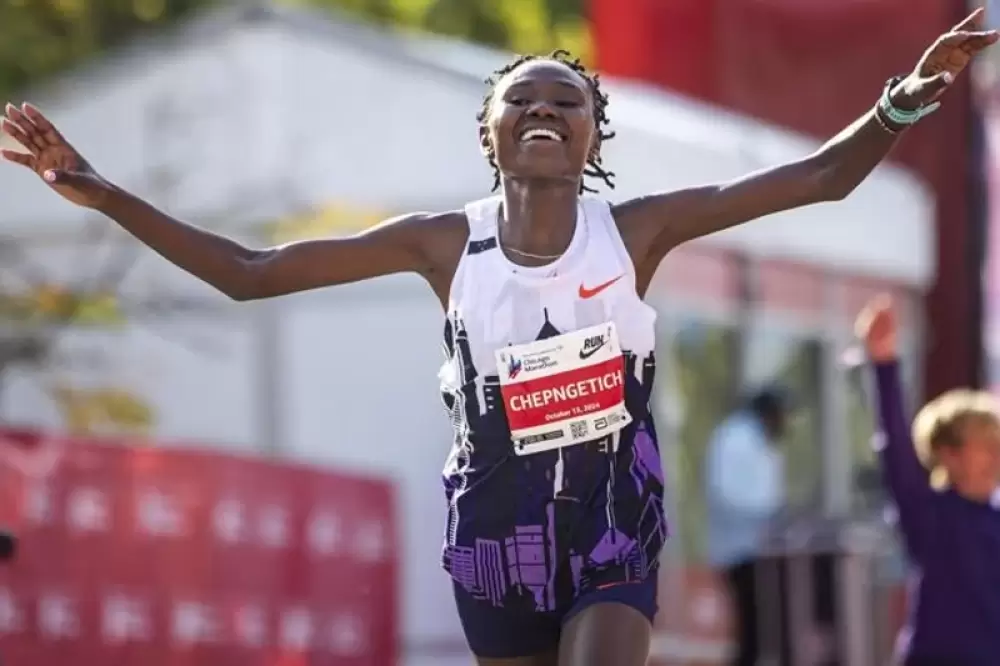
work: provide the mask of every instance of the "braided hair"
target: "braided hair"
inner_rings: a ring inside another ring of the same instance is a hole
[[[578,58],[573,58],[570,53],[564,50],[556,50],[545,56],[531,55],[522,55],[512,62],[496,71],[485,82],[490,86],[477,117],[480,127],[486,129],[497,85],[506,76],[524,63],[540,59],[553,61],[563,64],[581,76],[587,83],[593,100],[595,128],[599,139],[599,145],[615,136],[615,132],[602,129],[610,123],[606,113],[609,98],[601,89],[598,73],[591,74]],[[600,178],[609,188],[614,188],[614,173],[603,168],[600,147],[588,158],[583,176]],[[495,159],[494,151],[491,147],[488,152],[488,161],[494,172],[493,192],[499,188],[501,181],[501,174]],[[581,181],[580,192],[597,192]]]

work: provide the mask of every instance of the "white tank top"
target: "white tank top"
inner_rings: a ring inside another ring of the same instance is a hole
[[[448,391],[464,383],[460,364],[463,360],[475,367],[480,390],[487,376],[496,374],[495,352],[506,347],[613,322],[622,349],[641,359],[648,357],[654,349],[656,312],[642,301],[637,293],[635,271],[607,202],[594,197],[581,196],[574,235],[565,253],[553,263],[536,267],[519,266],[508,259],[498,245],[498,223],[502,202],[500,196],[469,203],[465,208],[470,228],[467,248],[457,267],[449,293],[448,320],[464,324],[470,359],[448,358],[439,372],[443,390]]]
[[[655,312],[636,293],[635,272],[608,204],[598,198],[581,196],[574,236],[562,257],[542,267],[522,267],[510,261],[499,247],[497,232],[502,200],[497,196],[466,205],[470,237],[451,284],[444,337],[446,360],[439,373],[443,399],[454,426],[453,446],[443,473],[449,508],[443,562],[455,580],[473,595],[502,606],[527,593],[538,610],[555,608],[559,598],[571,597],[592,585],[642,579],[654,568],[667,531],[663,507],[663,477],[655,431],[647,406],[654,373]]]

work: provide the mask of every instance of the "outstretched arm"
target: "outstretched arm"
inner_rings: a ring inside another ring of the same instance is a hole
[[[69,201],[104,213],[132,235],[171,262],[237,300],[251,300],[351,282],[392,273],[416,272],[428,279],[439,293],[445,280],[439,278],[459,229],[464,229],[455,213],[409,215],[393,219],[353,237],[307,241],[268,249],[251,249],[230,239],[179,221],[102,178],[40,111],[27,104],[20,108],[7,104],[1,128],[25,148],[27,152],[3,150],[3,158],[34,170],[53,190]]]
[[[889,299],[880,298],[868,305],[858,318],[857,329],[865,343],[869,357],[875,369],[878,420],[880,431],[876,446],[879,457],[883,481],[898,511],[900,529],[910,555],[918,564],[933,534],[935,517],[933,507],[935,494],[930,484],[929,474],[918,458],[903,405],[903,393],[900,380],[897,357],[897,321]]]
[[[911,557],[919,562],[933,530],[934,515],[931,506],[934,495],[927,471],[918,459],[903,406],[903,395],[899,377],[899,370],[896,360],[886,360],[875,363],[878,417],[881,433],[876,445],[880,461],[883,482],[888,490],[897,509],[899,527]]]
[[[115,188],[97,208],[150,248],[179,267],[208,283],[235,300],[250,300],[276,296],[401,272],[414,272],[431,278],[435,263],[425,250],[427,238],[448,223],[448,215],[414,214],[392,219],[354,236],[303,241],[265,249],[249,248],[230,239],[174,219],[139,198]]]
[[[653,269],[670,249],[686,241],[713,233],[762,216],[819,202],[840,200],[850,194],[888,154],[904,128],[873,108],[823,145],[818,151],[798,161],[757,172],[732,182],[646,196],[623,203],[616,210],[616,217],[632,239],[631,249],[638,264],[652,262]],[[977,31],[983,12],[979,10],[934,42],[911,73],[891,90],[890,98],[895,108],[911,111],[933,103],[965,67],[974,54],[997,41],[996,31]]]

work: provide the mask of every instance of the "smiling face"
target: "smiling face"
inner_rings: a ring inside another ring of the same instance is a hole
[[[962,495],[971,499],[982,501],[988,501],[996,488],[1000,474],[1000,424],[995,417],[976,417],[961,426],[961,441],[959,445],[942,450],[939,454],[940,463],[947,470],[948,476],[954,488]]]
[[[921,409],[914,420],[912,437],[921,461],[933,470],[932,483],[939,488],[949,485],[959,494],[969,499],[985,502],[990,500],[1000,480],[1000,406],[990,393],[957,388],[931,401]]]
[[[591,82],[568,65],[555,59],[536,59],[523,62],[504,75],[497,83],[480,129],[482,149],[504,176],[517,179],[531,179],[579,183],[588,164],[596,162],[601,139],[595,121],[595,98]]]

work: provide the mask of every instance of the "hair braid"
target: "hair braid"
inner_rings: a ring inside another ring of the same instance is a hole
[[[603,168],[600,147],[605,141],[614,137],[616,133],[602,129],[610,123],[606,111],[608,96],[602,91],[598,74],[589,72],[579,59],[572,57],[570,53],[564,50],[556,50],[545,56],[531,55],[523,55],[496,71],[485,82],[490,86],[477,117],[480,127],[486,128],[497,85],[504,77],[526,62],[540,59],[551,60],[565,65],[581,76],[588,84],[593,99],[595,128],[599,139],[598,149],[588,159],[582,176],[599,178],[610,188],[614,188],[614,173]],[[494,172],[493,191],[499,188],[501,181],[501,174],[491,148],[488,157],[489,163]],[[582,178],[580,188],[581,192],[597,192],[592,188],[588,187]]]

